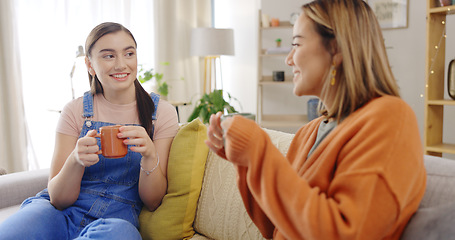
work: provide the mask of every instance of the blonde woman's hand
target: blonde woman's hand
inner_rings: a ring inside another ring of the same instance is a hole
[[[98,131],[94,130],[89,130],[85,136],[77,140],[76,146],[74,152],[74,157],[76,161],[76,162],[85,167],[87,167],[91,166],[95,164],[99,161],[98,152],[99,154],[99,146],[97,145],[97,141],[95,137]]]
[[[210,149],[221,157],[225,158],[226,160],[225,145],[225,141],[223,137],[224,131],[224,129],[226,129],[230,126],[232,119],[230,118],[226,118],[221,124],[221,118],[222,114],[223,113],[219,112],[216,114],[212,114],[210,118],[209,123],[210,123],[207,132],[208,138],[205,142]]]

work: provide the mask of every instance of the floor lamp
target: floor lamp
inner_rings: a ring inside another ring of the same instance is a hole
[[[76,67],[76,60],[81,57],[84,57],[85,55],[84,50],[82,46],[78,46],[78,51],[77,49],[76,55],[71,72],[70,73],[71,88],[72,92],[72,99],[75,99],[75,93],[73,81],[73,78]]]
[[[221,62],[220,55],[234,55],[234,44],[233,29],[200,28],[196,28],[192,30],[191,41],[191,55],[196,56],[204,56],[204,93],[210,93],[213,89],[217,89],[216,82],[216,63],[219,62],[219,68],[221,71]],[[223,88],[221,80],[221,89]]]

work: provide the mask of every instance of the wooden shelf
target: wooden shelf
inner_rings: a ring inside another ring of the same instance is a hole
[[[258,84],[261,85],[278,85],[289,84],[293,84],[293,76],[291,75],[285,75],[285,81],[273,81],[273,77],[271,76],[263,76],[261,80],[260,78]]]
[[[448,15],[453,14],[455,13],[455,5],[450,5],[452,6],[438,7],[430,8],[429,13],[432,14],[444,14]]]
[[[308,119],[306,115],[302,115],[288,114],[288,112],[295,113],[292,109],[287,110],[288,105],[293,103],[289,102],[290,98],[283,98],[282,102],[278,101],[273,103],[273,106],[283,108],[282,114],[277,114],[271,115],[263,113],[265,112],[275,112],[268,109],[272,106],[268,100],[272,99],[276,99],[276,95],[272,95],[271,89],[274,90],[276,89],[285,90],[293,85],[293,77],[290,66],[284,66],[285,60],[292,48],[281,47],[283,49],[269,48],[269,52],[276,52],[278,53],[267,54],[267,50],[263,43],[271,43],[278,37],[283,37],[286,33],[290,38],[292,35],[292,26],[288,20],[284,22],[280,22],[280,26],[276,27],[271,27],[263,28],[260,24],[257,30],[258,34],[258,71],[257,94],[257,121],[260,126],[271,129],[284,128],[299,128],[308,122]],[[273,81],[273,77],[270,75],[264,75],[264,73],[271,74],[271,72],[276,70],[285,71],[284,81]],[[261,22],[261,12],[259,9],[258,17],[259,17],[258,21]],[[291,89],[288,94],[292,94]],[[279,65],[279,61],[283,64]]]
[[[445,106],[455,106],[455,100],[448,99],[444,99],[446,80],[445,72],[446,40],[444,36],[446,32],[447,20],[446,15],[455,14],[455,5],[443,7],[436,7],[436,0],[427,0],[426,37],[426,59],[425,80],[426,82],[424,112],[424,146],[425,154],[440,156],[444,153],[449,154],[455,154],[455,144],[444,142],[444,126],[444,111],[453,111],[453,109],[445,108]]]
[[[272,57],[270,58],[277,57],[287,57],[289,53],[292,49],[288,47],[282,47],[281,51],[282,50],[290,50],[288,51],[287,51],[279,53],[267,53],[267,49],[261,49],[260,56],[261,57]]]
[[[428,105],[442,105],[440,106],[448,105],[455,106],[455,100],[447,100],[443,99],[445,100],[428,100]]]
[[[442,143],[440,144],[430,145],[425,147],[425,151],[428,152],[444,153],[455,154],[455,144],[452,144]]]
[[[274,54],[266,54],[264,53],[259,56],[264,57],[287,57],[288,55],[288,53]]]
[[[261,29],[264,30],[285,29],[293,28],[293,25],[288,21],[280,21],[280,22],[279,26],[273,27],[272,26],[268,27],[262,27],[261,25]]]
[[[259,82],[259,85],[265,86],[270,85],[291,85],[294,83],[291,81],[263,81]]]
[[[308,123],[308,119],[307,115],[283,115],[279,114],[281,115],[264,115],[262,116],[262,120],[260,124],[263,127],[267,128],[284,127],[300,127]]]

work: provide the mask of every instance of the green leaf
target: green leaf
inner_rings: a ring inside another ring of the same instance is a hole
[[[216,113],[220,111],[223,112],[225,108],[228,113],[235,113],[237,112],[234,107],[229,104],[223,97],[223,90],[215,90],[208,94],[203,94],[197,102],[196,106],[189,118],[188,121],[191,121],[197,117],[199,117],[204,123],[208,123],[211,115]],[[227,93],[229,100],[233,99],[229,93]]]
[[[138,79],[140,83],[144,83],[148,81],[154,77],[153,73],[153,69],[151,69],[147,71],[144,72],[144,70],[141,65],[141,67],[139,71],[140,75],[139,73]]]
[[[200,110],[199,117],[201,117],[203,121],[203,123],[207,123],[209,122],[207,116],[209,113],[209,109],[205,108],[201,108]]]
[[[160,95],[167,96],[168,94],[168,89],[169,87],[167,83],[165,82],[162,83],[162,84],[158,86],[158,89],[157,89]]]
[[[160,82],[163,77],[164,74],[160,73],[156,73],[155,76],[157,82]]]
[[[196,107],[193,111],[189,117],[187,121],[190,122],[198,117],[199,117],[199,116],[202,106],[200,105]]]

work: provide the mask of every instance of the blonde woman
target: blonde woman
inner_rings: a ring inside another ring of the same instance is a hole
[[[307,95],[317,95],[322,101],[322,116],[305,125],[297,132],[285,157],[273,145],[265,132],[252,121],[236,116],[220,122],[221,113],[212,116],[209,127],[207,145],[219,155],[234,163],[239,175],[238,186],[246,208],[253,221],[265,238],[285,239],[399,239],[408,221],[417,209],[425,191],[426,176],[423,161],[423,155],[417,123],[414,112],[399,96],[397,84],[390,69],[379,25],[370,7],[363,0],[317,0],[302,6],[303,10],[293,28],[293,47],[285,62],[293,68],[294,94],[298,96]]]

